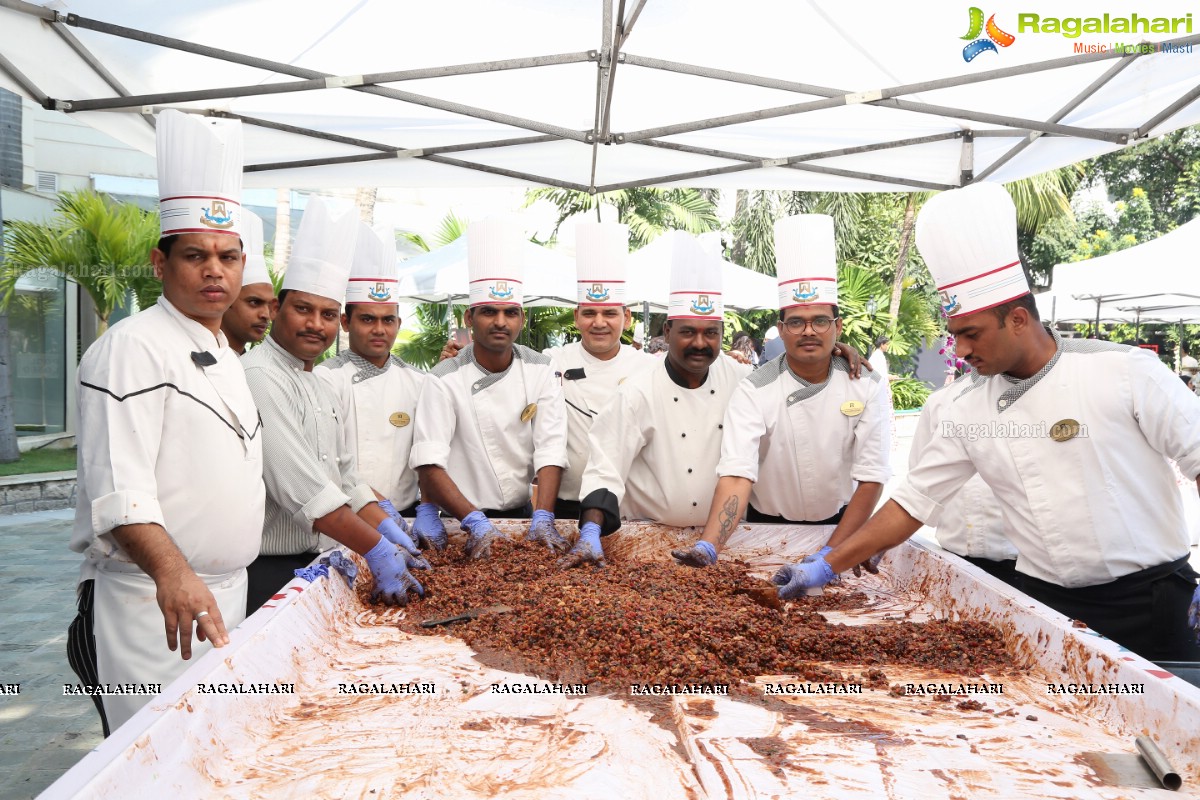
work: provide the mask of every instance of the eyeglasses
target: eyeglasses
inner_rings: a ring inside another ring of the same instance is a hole
[[[790,333],[798,334],[803,332],[810,325],[814,333],[822,334],[830,330],[831,326],[833,325],[834,319],[826,316],[822,316],[812,319],[811,321],[796,317],[790,318],[782,323]]]

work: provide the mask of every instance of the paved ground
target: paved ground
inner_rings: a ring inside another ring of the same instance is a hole
[[[88,697],[62,697],[62,684],[77,682],[66,661],[65,647],[67,626],[74,615],[74,590],[81,557],[67,550],[73,510],[61,510],[0,517],[0,684],[20,683],[20,696],[0,696],[0,798],[27,798],[36,796],[103,739],[99,719]]]

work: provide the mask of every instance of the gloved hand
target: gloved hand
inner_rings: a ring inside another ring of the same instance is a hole
[[[686,550],[674,550],[670,552],[680,565],[702,568],[717,563],[717,551],[711,543],[701,540],[692,547]]]
[[[793,599],[803,594],[809,589],[823,586],[834,579],[835,574],[823,556],[818,555],[813,561],[784,566],[772,577],[772,582],[779,587],[779,596],[781,600],[788,600]]]
[[[407,525],[394,505],[389,499],[382,499],[377,501],[378,504],[392,520],[396,522],[401,528],[407,532]]]
[[[828,545],[821,548],[817,553],[806,556],[801,560],[801,563],[811,563],[815,561],[819,558],[823,558],[834,549]]]
[[[1197,643],[1200,644],[1200,586],[1198,586],[1193,595],[1188,611],[1188,623],[1195,634]]]
[[[543,510],[535,510],[532,515],[531,523],[525,538],[529,541],[540,542],[556,553],[565,552],[570,546],[566,539],[560,534],[556,527],[554,513]]]
[[[385,539],[414,555],[419,556],[420,551],[407,532],[390,517],[386,517],[377,525],[377,531],[383,535]]]
[[[490,557],[492,545],[497,538],[506,538],[481,511],[475,510],[466,515],[461,521],[462,529],[469,532],[465,550],[466,556],[470,559],[482,559]]]
[[[408,601],[408,590],[415,590],[419,597],[424,597],[424,589],[408,570],[409,556],[384,537],[364,556],[375,581],[375,586],[371,596],[371,602],[381,601],[389,605],[406,605]]]
[[[879,573],[878,567],[883,557],[884,553],[879,553],[852,568],[855,577],[861,577],[861,569],[865,569],[868,573],[875,574]]]
[[[415,519],[412,529],[422,549],[435,549],[439,551],[444,550],[448,542],[448,534],[439,514],[439,509],[434,503],[422,503],[417,506]]]
[[[594,522],[584,522],[580,528],[578,539],[567,555],[558,561],[558,565],[563,568],[574,568],[590,562],[600,567],[605,566],[605,558],[601,542],[601,530],[600,525]]]

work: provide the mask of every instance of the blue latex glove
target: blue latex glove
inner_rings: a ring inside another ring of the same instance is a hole
[[[377,525],[377,530],[387,540],[414,555],[419,556],[420,551],[408,533],[390,517],[386,517]]]
[[[381,538],[380,542],[364,555],[375,581],[375,586],[371,596],[371,602],[381,601],[389,605],[406,605],[408,601],[408,590],[415,590],[419,597],[424,597],[424,589],[408,570],[408,555],[385,538]]]
[[[824,558],[828,553],[832,552],[833,548],[829,546],[823,546],[817,553],[808,555],[802,559],[801,563],[810,563],[815,561],[819,558]]]
[[[567,551],[570,546],[566,539],[560,534],[556,527],[554,513],[544,510],[535,510],[532,515],[531,523],[525,538],[529,541],[539,542],[547,546],[552,552],[561,553]]]
[[[567,555],[559,561],[559,566],[565,568],[573,568],[589,563],[601,567],[605,566],[605,558],[601,542],[601,529],[599,524],[592,522],[586,522],[580,527],[578,539]]]
[[[1196,641],[1200,644],[1200,586],[1198,586],[1193,595],[1188,611],[1188,623],[1196,635]]]
[[[718,557],[716,549],[711,543],[701,540],[692,547],[686,550],[674,550],[670,552],[680,565],[702,568],[716,563]]]
[[[462,529],[469,532],[465,550],[466,556],[470,559],[482,559],[490,557],[493,543],[497,538],[506,538],[481,511],[475,510],[466,515],[461,521]]]
[[[835,574],[823,556],[819,555],[812,561],[783,566],[772,578],[772,582],[779,587],[779,596],[781,600],[789,600],[801,596],[809,589],[823,586],[834,580]]]
[[[377,500],[379,505],[391,519],[399,525],[401,529],[407,531],[407,525],[392,502],[387,499]]]
[[[422,549],[435,549],[439,551],[444,550],[448,542],[448,534],[439,514],[439,509],[434,503],[420,503],[416,509],[416,516],[412,528]]]

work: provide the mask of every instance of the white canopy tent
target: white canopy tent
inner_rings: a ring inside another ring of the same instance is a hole
[[[467,262],[467,237],[463,236],[448,245],[402,262],[399,271],[399,296],[401,300],[418,302],[464,302],[468,296],[469,282]],[[573,306],[576,298],[575,266],[572,258],[528,241],[523,246],[525,306]]]
[[[669,301],[672,255],[677,242],[691,235],[681,231],[668,231],[629,256],[628,271],[626,281],[627,303],[647,304],[652,311],[665,312]],[[733,311],[770,310],[778,308],[777,283],[774,278],[748,269],[722,259],[723,301],[726,308]]]
[[[299,5],[289,0],[212,0],[198,5],[127,0],[57,0],[46,5],[0,0],[0,85],[81,119],[146,152],[153,152],[153,113],[167,105],[246,122],[248,187],[552,185],[597,192],[645,185],[840,190],[943,189],[982,179],[1012,181],[1200,121],[1200,59],[1191,53],[1193,0],[1159,0],[1140,12],[1145,31],[1119,9],[1105,9],[1104,32],[1064,35],[1044,20],[1101,25],[1095,4],[1078,0],[1043,0],[1037,4],[1038,29],[1019,22],[1016,11],[998,10],[989,29],[968,14],[967,4],[942,0],[922,4],[693,0],[464,0],[433,4],[381,0]],[[1170,42],[1168,48],[1113,49],[1142,42]]]

